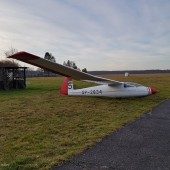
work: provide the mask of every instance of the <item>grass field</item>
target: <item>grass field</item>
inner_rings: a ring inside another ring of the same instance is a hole
[[[92,146],[103,138],[130,122],[131,122],[140,117],[145,113],[149,111],[158,104],[163,101],[170,98],[170,74],[154,74],[152,75],[131,75],[130,77],[116,76],[104,76],[106,77],[121,81],[130,81],[157,88],[160,93],[143,98],[117,99],[94,97],[68,97],[59,94],[59,90],[62,83],[63,78],[34,78],[28,79],[29,83],[26,90],[21,90],[5,92],[0,91],[0,169],[8,170],[33,169],[48,169],[62,162],[71,158],[75,155]],[[77,87],[85,87],[90,84],[79,82],[75,82]]]

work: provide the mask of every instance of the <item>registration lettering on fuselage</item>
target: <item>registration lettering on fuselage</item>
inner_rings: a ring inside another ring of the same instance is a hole
[[[89,94],[102,94],[102,90],[82,90],[82,94],[84,95]]]

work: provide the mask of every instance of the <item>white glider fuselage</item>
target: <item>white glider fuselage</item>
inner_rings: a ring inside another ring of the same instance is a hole
[[[68,95],[71,96],[98,96],[111,97],[115,98],[128,97],[139,97],[146,96],[151,94],[149,88],[143,86],[139,87],[130,87],[126,88],[122,87],[110,87],[107,85],[101,85],[92,87],[80,89],[73,90],[75,89],[68,90]]]
[[[68,80],[68,82],[66,77],[65,79],[65,87],[68,87],[68,93],[65,93],[66,95],[71,96],[96,96],[109,97],[116,98],[137,97],[141,97],[150,95],[155,93],[156,92],[155,89],[148,87],[143,86],[135,83],[131,83],[131,85],[128,81],[126,84],[126,82],[120,85],[115,86],[101,85],[85,88],[79,89],[75,89],[73,88],[73,84],[72,80]],[[65,94],[61,92],[63,91],[60,92],[63,94]]]

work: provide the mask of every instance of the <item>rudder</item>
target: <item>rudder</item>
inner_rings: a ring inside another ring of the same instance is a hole
[[[60,93],[66,95],[68,95],[68,90],[69,90],[73,89],[72,78],[68,77],[65,77],[64,80],[64,82],[61,88]]]

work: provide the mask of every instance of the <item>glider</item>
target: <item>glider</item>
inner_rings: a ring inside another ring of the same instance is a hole
[[[17,59],[17,60],[36,66],[47,70],[51,72],[65,76],[64,82],[61,88],[60,92],[63,94],[71,96],[96,96],[113,97],[117,98],[126,97],[137,97],[146,96],[157,93],[157,90],[151,87],[146,87],[142,85],[136,83],[128,82],[121,82],[96,76],[76,70],[67,66],[52,62],[32,54],[25,52],[19,52],[15,54],[8,57],[9,58]],[[72,79],[99,84],[100,85],[81,89],[74,89],[73,87],[73,83]]]

